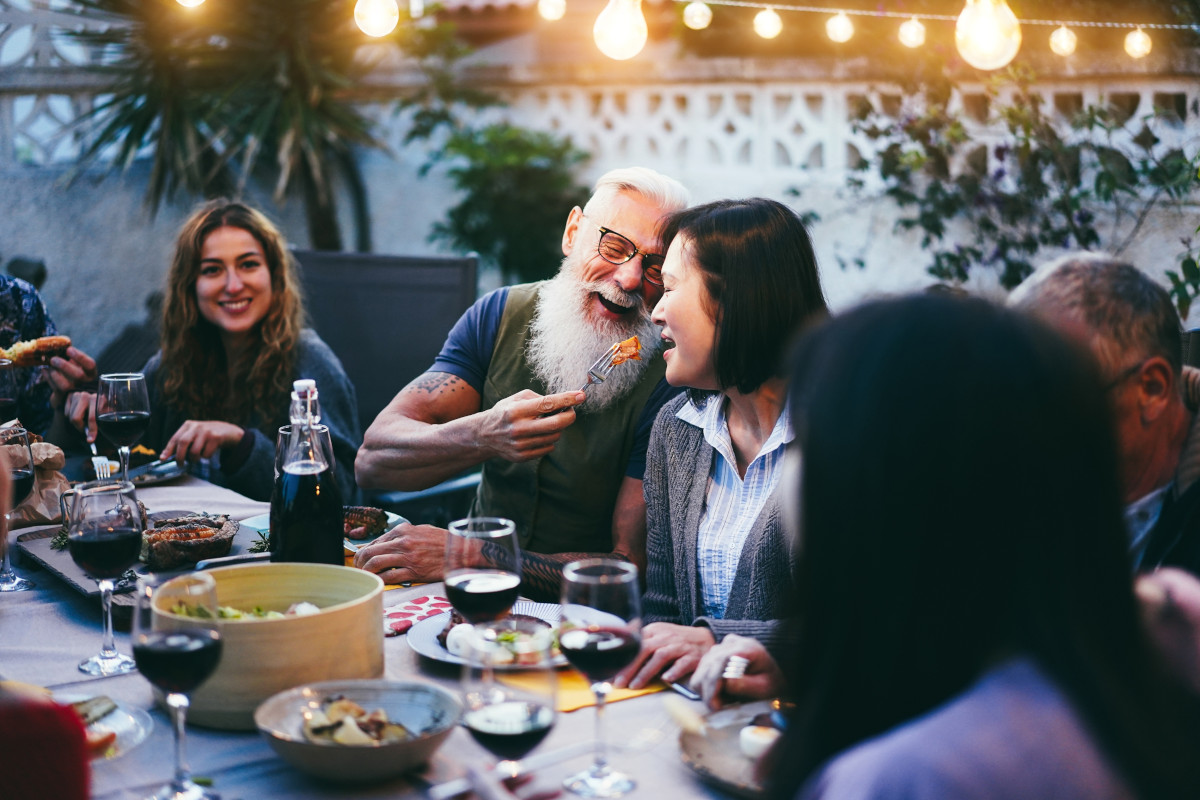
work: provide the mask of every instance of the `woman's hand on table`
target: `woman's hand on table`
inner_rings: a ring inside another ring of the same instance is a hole
[[[404,582],[433,582],[443,580],[447,530],[428,525],[416,525],[406,522],[399,524],[370,543],[360,548],[354,555],[354,566],[379,575],[387,583],[392,584]]]
[[[82,391],[71,393],[66,397],[63,410],[66,417],[73,426],[85,435],[88,442],[93,442],[97,439],[98,430],[94,412],[96,394],[91,392]]]
[[[729,634],[703,656],[689,683],[691,689],[700,693],[705,703],[715,711],[723,707],[723,696],[742,700],[756,700],[778,697],[785,687],[782,671],[763,645],[755,639],[734,634]],[[749,662],[742,678],[724,678],[725,667],[732,656],[742,657]]]
[[[240,442],[245,433],[241,427],[224,421],[208,420],[203,421],[189,420],[183,423],[162,449],[160,456],[161,460],[194,461],[210,458],[221,448],[232,447]]]
[[[691,674],[699,664],[703,655],[714,646],[715,640],[711,631],[705,626],[688,626],[659,622],[644,626],[641,650],[633,663],[619,674],[613,682],[615,687],[637,689],[643,688],[660,673],[663,680],[667,682],[677,681]]]

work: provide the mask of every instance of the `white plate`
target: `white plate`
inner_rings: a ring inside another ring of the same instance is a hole
[[[269,513],[254,516],[241,521],[241,526],[266,534],[269,530]],[[394,527],[399,523],[405,521],[402,516],[389,512],[385,512],[387,519],[384,529],[379,535],[381,535]],[[360,540],[350,539],[344,539],[345,543],[353,550],[370,542],[377,537],[369,537]]]
[[[774,710],[771,701],[758,701],[721,710],[706,717],[707,731],[703,734],[681,731],[679,739],[681,760],[702,779],[739,797],[760,798],[764,791],[757,778],[755,761],[743,754],[739,742],[741,729],[750,723],[756,715]]]
[[[116,709],[86,728],[89,733],[100,733],[115,732],[117,736],[113,744],[106,750],[92,755],[92,761],[114,760],[121,757],[140,744],[148,737],[153,728],[153,720],[146,711],[116,700]],[[55,702],[67,704],[87,699],[96,695],[57,693],[53,695]]]
[[[407,632],[407,640],[412,649],[421,655],[441,662],[460,665],[466,663],[464,659],[451,653],[442,646],[436,637],[444,628],[450,616],[450,611],[442,613],[416,622]],[[561,606],[553,603],[540,603],[528,600],[518,600],[513,604],[512,613],[529,615],[543,620],[556,627],[561,617]],[[566,660],[561,654],[555,658],[555,666],[566,666]],[[498,670],[511,669],[522,669],[520,665],[497,666]]]

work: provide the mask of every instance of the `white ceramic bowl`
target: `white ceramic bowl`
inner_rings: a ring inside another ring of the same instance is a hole
[[[217,603],[246,611],[257,606],[269,610],[285,611],[290,605],[307,600],[321,608],[320,614],[272,619],[221,620],[220,625],[223,642],[221,660],[214,674],[192,694],[187,721],[203,726],[237,730],[255,730],[254,713],[260,702],[285,689],[325,680],[382,677],[384,670],[382,612],[383,581],[377,576],[357,569],[333,565],[294,563],[263,563],[218,568],[207,571],[216,581]],[[173,599],[169,581],[160,591],[155,606],[155,627],[165,629],[189,627],[189,619],[168,613]]]
[[[402,774],[426,762],[449,735],[459,720],[462,708],[458,697],[448,690],[429,683],[357,680],[353,681],[331,681],[298,687],[274,695],[259,706],[254,716],[258,729],[281,758],[301,771],[326,780],[349,782],[381,781]],[[354,746],[309,741],[303,737],[303,710],[319,708],[326,697],[341,694],[369,711],[383,708],[390,720],[405,725],[415,736],[407,741]]]

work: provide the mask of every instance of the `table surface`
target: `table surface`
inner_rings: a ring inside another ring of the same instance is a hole
[[[92,764],[92,797],[107,800],[143,798],[167,781],[173,769],[172,731],[166,714],[154,705],[149,683],[138,674],[96,679],[79,674],[76,663],[100,649],[101,627],[100,604],[69,589],[52,574],[17,562],[17,571],[38,583],[31,592],[0,594],[0,677],[45,686],[61,692],[106,694],[118,701],[149,710],[155,727],[146,741],[119,759]],[[259,734],[226,732],[188,727],[188,759],[194,774],[210,777],[224,800],[271,798],[418,798],[429,785],[462,776],[467,767],[492,763],[496,760],[459,727],[423,770],[402,778],[367,786],[326,784],[299,773],[278,758]],[[722,797],[727,796],[700,781],[679,758],[678,731],[666,711],[661,693],[610,704],[605,711],[605,726],[610,742],[635,746],[611,754],[610,762],[639,781],[633,797]],[[151,511],[170,508],[227,513],[238,520],[266,512],[269,507],[191,476],[173,484],[138,489],[138,495]],[[460,669],[417,656],[403,636],[385,638],[385,677],[394,680],[425,680],[455,689]],[[554,729],[534,753],[543,753],[591,739],[594,727],[593,708],[560,714]],[[537,780],[551,785],[588,765],[590,756],[582,755],[544,769]],[[384,608],[443,589],[439,584],[389,590],[384,595]],[[120,651],[130,653],[128,635],[116,635]],[[11,531],[10,540],[28,529]]]

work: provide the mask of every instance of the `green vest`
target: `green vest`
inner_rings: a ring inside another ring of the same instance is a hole
[[[612,548],[612,523],[615,501],[632,449],[636,426],[644,405],[665,372],[665,361],[656,356],[633,391],[600,412],[581,412],[575,422],[564,431],[551,454],[532,461],[515,462],[495,458],[485,462],[472,514],[507,517],[515,521],[522,547],[534,553],[609,552]],[[482,411],[526,388],[545,395],[549,390],[535,374],[526,357],[531,322],[535,312],[540,283],[510,287],[483,389]],[[584,381],[588,364],[580,364],[580,386]]]

